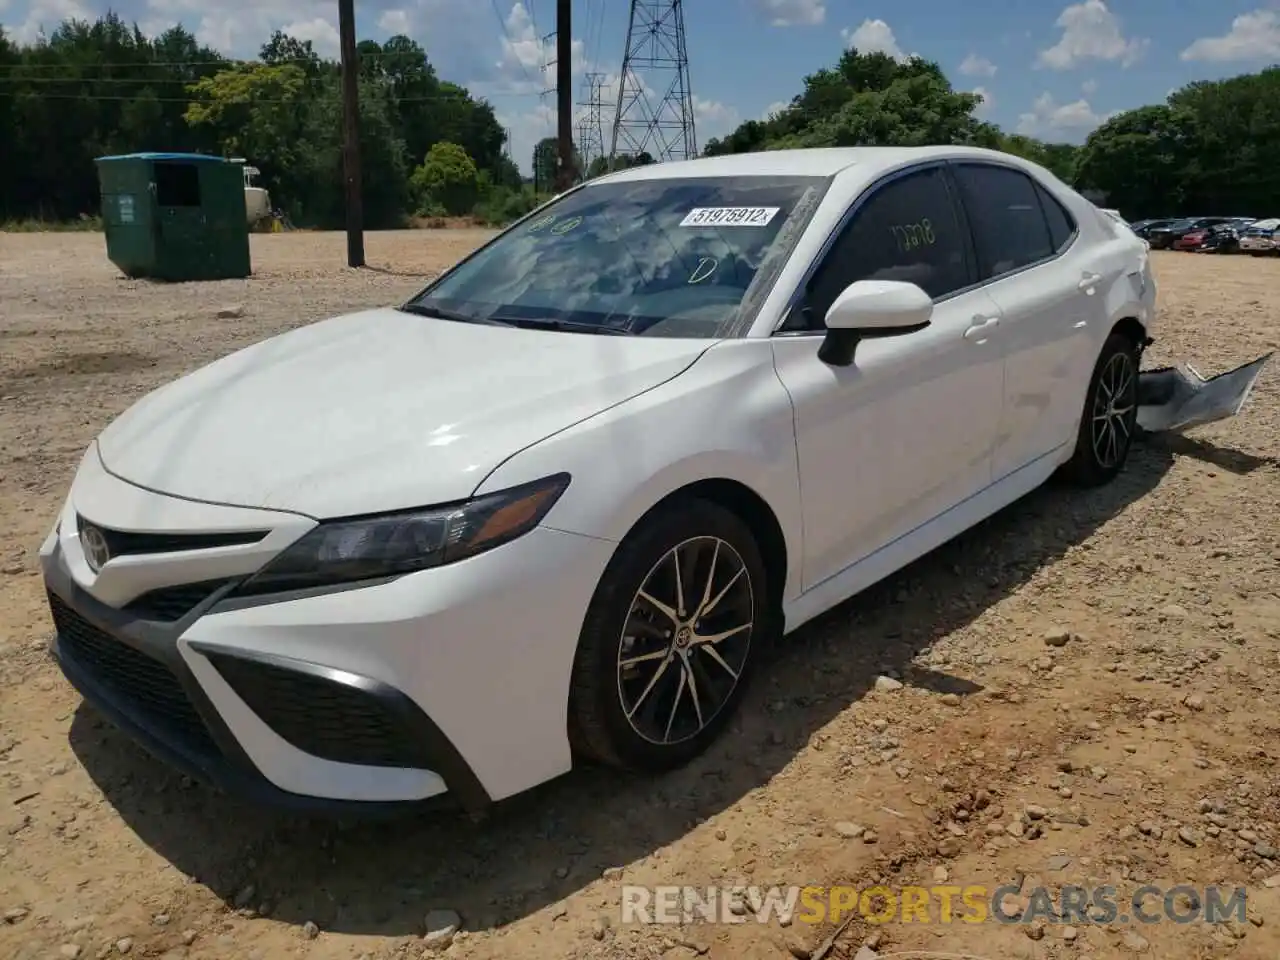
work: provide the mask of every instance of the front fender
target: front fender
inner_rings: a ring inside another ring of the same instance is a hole
[[[733,480],[752,490],[772,509],[782,529],[789,558],[802,557],[800,493],[791,403],[774,369],[771,346],[767,339],[739,339],[716,344],[679,376],[517,453],[489,474],[476,490],[477,496],[564,471],[572,475],[570,486],[543,522],[548,527],[616,542],[621,540],[656,503],[690,484],[711,479]],[[789,562],[784,597],[800,593],[799,562]]]

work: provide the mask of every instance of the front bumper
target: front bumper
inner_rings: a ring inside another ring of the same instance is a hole
[[[60,525],[40,553],[56,632],[51,651],[70,682],[109,719],[158,757],[194,777],[258,804],[301,810],[383,812],[446,797],[473,811],[567,771],[572,766],[566,728],[569,679],[582,618],[614,544],[545,528],[469,560],[371,586],[286,599],[232,599],[236,576],[200,588],[198,602],[178,610],[134,597],[139,576],[164,577],[163,558],[123,557],[90,574],[73,527],[77,511],[110,527],[109,501],[137,495],[138,487],[101,497],[106,480],[89,464],[78,478]],[[161,516],[172,499],[147,492]],[[196,569],[191,555],[174,555],[172,562]],[[137,561],[142,574],[131,574],[127,561]],[[223,569],[231,561],[215,550]]]
[[[1274,252],[1280,249],[1280,241],[1272,238],[1258,237],[1242,237],[1239,246],[1240,250],[1248,252]]]

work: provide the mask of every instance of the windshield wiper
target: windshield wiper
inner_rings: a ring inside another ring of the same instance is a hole
[[[430,318],[487,325],[586,333],[602,335],[612,335],[635,336],[637,331],[624,328],[553,318],[526,318],[493,316],[485,317],[452,310],[431,304],[410,301],[397,308],[402,311]]]
[[[550,330],[601,335],[630,336],[638,335],[636,331],[627,328],[553,318],[529,318],[495,317],[489,320],[520,328]]]
[[[505,322],[494,320],[419,302],[408,302],[396,308],[400,311],[426,317],[457,322],[472,323],[490,325],[509,325]]]

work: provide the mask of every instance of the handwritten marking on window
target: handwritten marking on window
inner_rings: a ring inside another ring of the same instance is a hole
[[[583,222],[582,216],[575,216],[562,221],[551,228],[550,233],[556,236],[562,236],[576,228]]]
[[[702,257],[687,282],[689,285],[700,283],[710,278],[715,272],[718,267],[718,259],[711,257]]]
[[[928,218],[923,218],[918,222],[892,226],[888,228],[895,241],[899,252],[905,252],[922,247],[931,246],[936,242],[936,235]]]

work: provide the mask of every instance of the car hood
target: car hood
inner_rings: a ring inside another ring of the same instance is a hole
[[[296,329],[225,357],[145,396],[104,431],[97,442],[104,468],[123,479],[159,492],[205,501],[292,511],[323,519],[448,502],[470,496],[490,471],[519,450],[679,375],[710,345],[704,340],[621,337],[519,329],[437,320],[388,309],[361,312]]]

